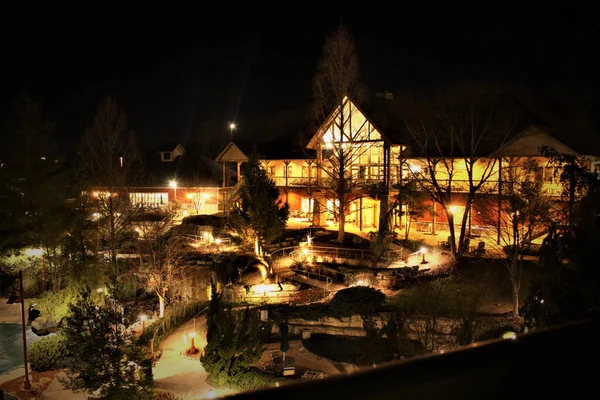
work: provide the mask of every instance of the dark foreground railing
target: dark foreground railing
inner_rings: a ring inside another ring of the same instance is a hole
[[[235,400],[251,399],[270,400],[308,399],[312,400],[355,399],[520,399],[572,399],[596,397],[598,392],[600,353],[600,326],[598,321],[586,321],[546,331],[520,336],[516,339],[494,340],[452,350],[442,354],[430,355],[358,372],[350,375],[344,375],[231,396]]]

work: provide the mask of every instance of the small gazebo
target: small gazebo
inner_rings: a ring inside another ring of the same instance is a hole
[[[222,187],[227,187],[226,170],[226,163],[237,163],[237,181],[240,182],[240,168],[242,163],[248,161],[248,157],[232,142],[230,142],[218,156],[217,156],[215,161],[222,164],[223,178],[223,182]]]

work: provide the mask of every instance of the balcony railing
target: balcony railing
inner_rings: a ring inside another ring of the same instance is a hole
[[[310,186],[315,187],[321,186],[330,187],[334,187],[336,183],[335,180],[328,177],[323,177],[320,181],[315,177],[312,178],[291,176],[287,177],[287,182],[285,176],[269,176],[278,187],[306,187]],[[353,190],[367,189],[383,182],[383,175],[374,177],[356,178],[349,179],[348,182]],[[438,179],[438,185],[444,189],[450,187],[453,193],[467,193],[469,190],[469,181],[456,179],[450,181],[442,179]],[[544,183],[542,189],[545,195],[557,197],[561,195],[562,191],[562,185],[554,183]],[[495,180],[489,180],[482,185],[478,192],[480,194],[494,194],[498,193],[498,182]],[[399,190],[400,183],[398,177],[391,177],[391,191]],[[429,181],[424,179],[419,182],[417,187],[433,189],[433,184]]]
[[[279,187],[300,187],[317,186],[318,182],[316,178],[301,177],[289,176],[287,178],[287,185],[285,176],[269,176],[275,183]]]

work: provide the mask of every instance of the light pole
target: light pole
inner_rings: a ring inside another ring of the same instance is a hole
[[[423,246],[420,250],[420,251],[422,255],[422,259],[421,263],[423,264],[427,263],[425,256],[425,255],[427,251],[428,250],[424,247]]]
[[[170,182],[169,180],[169,186],[174,189],[174,201],[176,204],[177,200],[177,182],[175,180],[171,180]]]
[[[191,354],[195,354],[199,351],[198,350],[195,346],[195,332],[190,332],[189,335],[191,339],[191,346],[189,350],[189,353]]]
[[[141,315],[140,318],[142,325],[141,333],[143,333],[145,329],[145,322],[147,318],[147,316],[145,315]]]
[[[230,140],[232,143],[232,133],[235,128],[236,128],[236,124],[232,122],[232,123],[229,124],[230,132]]]
[[[24,363],[25,373],[24,378],[23,389],[27,391],[31,390],[31,384],[29,379],[28,360],[26,334],[25,309],[25,298],[24,294],[23,283],[22,270],[19,270],[18,278],[19,280],[19,293],[20,297],[12,296],[9,297],[7,304],[14,304],[20,302],[21,304],[21,311],[22,333],[23,339],[24,359]]]

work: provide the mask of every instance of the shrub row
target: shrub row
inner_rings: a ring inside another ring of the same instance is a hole
[[[67,354],[64,342],[64,337],[59,334],[42,338],[33,343],[28,349],[28,357],[30,365],[33,371],[41,372],[54,370],[62,368],[63,361]]]
[[[193,318],[203,310],[209,304],[206,302],[195,302],[193,303],[185,303],[172,308],[166,313],[165,317],[155,322],[147,327],[137,340],[140,345],[154,345],[158,344],[185,322]]]

